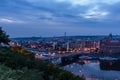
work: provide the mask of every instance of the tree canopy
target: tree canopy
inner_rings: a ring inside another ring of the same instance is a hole
[[[5,31],[2,30],[2,27],[0,27],[0,43],[3,42],[3,43],[7,43],[11,40],[9,40],[9,35],[7,35]]]

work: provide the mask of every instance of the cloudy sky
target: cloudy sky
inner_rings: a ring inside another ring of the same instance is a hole
[[[110,33],[116,34],[119,35],[120,33],[120,0],[0,0],[0,26],[2,26],[5,31],[11,36],[9,37],[20,37],[39,36],[63,36],[65,31],[67,34],[68,35],[106,35]]]

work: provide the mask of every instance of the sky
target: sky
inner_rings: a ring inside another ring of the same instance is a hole
[[[0,0],[0,26],[2,26],[3,30],[13,38],[14,37],[36,37],[43,36],[41,37],[63,36],[66,31],[67,35],[107,35],[110,33],[114,34],[115,35],[120,35],[120,0]]]

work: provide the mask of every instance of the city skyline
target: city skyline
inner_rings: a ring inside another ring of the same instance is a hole
[[[0,26],[2,26],[5,31],[11,36],[9,37],[24,37],[39,36],[43,36],[47,37],[52,36],[63,36],[66,31],[67,35],[106,35],[110,33],[112,33],[116,35],[118,35],[120,34],[119,29],[120,29],[119,25],[120,27],[119,21],[120,23],[120,10],[119,6],[120,4],[120,0],[91,0],[93,1],[87,0],[16,0],[12,1],[8,0],[4,0],[0,1]]]

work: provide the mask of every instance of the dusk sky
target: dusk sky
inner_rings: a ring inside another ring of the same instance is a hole
[[[120,35],[120,0],[0,0],[0,26],[2,26],[5,31],[11,36],[9,37],[22,37],[41,36],[45,37],[50,36],[63,36],[66,31],[67,35],[106,35],[110,33],[117,35]]]

